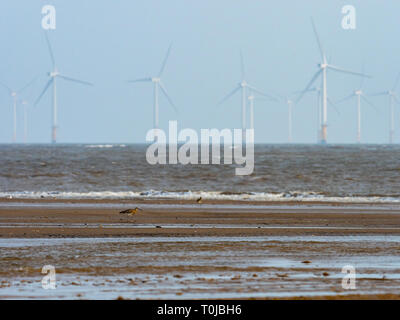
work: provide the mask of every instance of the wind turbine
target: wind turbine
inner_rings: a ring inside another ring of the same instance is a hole
[[[263,96],[267,97],[271,99],[276,100],[275,98],[267,94],[262,92],[248,83],[245,79],[246,75],[245,74],[245,69],[243,55],[242,53],[240,54],[241,60],[241,82],[227,95],[217,104],[222,104],[237,92],[241,89],[241,107],[242,111],[241,115],[242,125],[242,140],[245,141],[246,119],[246,106],[248,97],[247,94],[247,89],[249,89],[253,92],[255,92]]]
[[[1,82],[0,81],[0,86],[4,87],[9,93],[12,99],[13,115],[13,135],[12,142],[14,143],[16,142],[17,134],[17,114],[18,96],[27,88],[38,78],[36,77],[23,87],[22,88],[18,90],[14,90],[9,87],[3,83]]]
[[[322,138],[322,109],[322,84],[320,88],[316,86],[304,91],[300,91],[294,92],[295,94],[310,92],[315,92],[317,100],[317,142],[319,143],[323,143],[321,142]],[[340,115],[340,113],[335,104],[335,102],[334,104],[328,96],[327,100],[328,104],[332,106],[335,110],[338,115]]]
[[[23,140],[25,144],[28,142],[28,108],[30,104],[30,102],[25,99],[23,99],[19,101],[23,108],[23,116],[24,134],[24,140]]]
[[[288,142],[291,143],[292,143],[292,114],[293,104],[293,100],[288,97],[285,98],[287,99],[285,99],[288,106]]]
[[[56,66],[56,62],[50,42],[46,33],[45,36],[48,48],[52,63],[52,70],[48,74],[49,79],[47,83],[42,91],[40,95],[35,102],[34,105],[35,106],[39,103],[41,99],[51,85],[53,86],[53,97],[52,120],[52,128],[51,139],[52,143],[56,143],[57,139],[58,119],[57,92],[57,88],[56,86],[58,78],[73,82],[91,86],[93,85],[92,83],[72,78],[64,75],[59,72]]]
[[[322,88],[320,87],[312,87],[306,92],[315,92],[317,97],[317,142],[320,143],[322,138],[321,134],[322,132],[322,112],[321,108],[322,104],[321,98]]]
[[[23,116],[24,124],[24,143],[27,143],[28,129],[28,117],[27,112],[28,114],[27,106],[28,108],[28,102],[26,100],[22,100],[21,103],[23,105],[23,109],[24,117]]]
[[[319,70],[315,73],[311,80],[295,102],[296,104],[300,101],[304,94],[313,84],[320,75],[322,75],[322,110],[321,141],[322,145],[327,143],[327,108],[328,104],[327,89],[327,73],[328,69],[344,73],[349,74],[365,77],[370,77],[361,73],[350,71],[327,63],[327,59],[318,35],[313,19],[311,21],[314,32],[321,56],[322,62],[318,66]]]
[[[400,73],[399,73],[391,90],[386,91],[370,95],[373,96],[382,96],[384,95],[389,97],[390,113],[390,123],[389,142],[392,144],[394,141],[394,109],[395,103],[400,104],[400,102],[395,92],[399,83],[400,77]]]
[[[349,95],[338,101],[337,104],[347,101],[355,97],[356,97],[357,109],[357,143],[361,143],[361,100],[362,100],[368,104],[376,109],[376,107],[365,97],[365,93],[363,92],[363,88],[364,78],[362,78],[359,88],[355,90]]]
[[[320,143],[321,141],[321,137],[322,119],[322,115],[321,108],[322,102],[321,100],[322,84],[321,87],[317,87],[317,86],[309,88],[308,90],[298,91],[292,93],[295,94],[301,94],[310,92],[314,92],[316,93],[317,101],[317,142]],[[332,102],[328,98],[328,102],[332,104]]]
[[[278,97],[279,95],[280,100],[288,106],[288,142],[291,143],[292,141],[292,114],[294,103],[290,96],[284,96],[279,94]]]
[[[155,77],[140,78],[135,80],[129,81],[127,81],[131,83],[140,82],[153,82],[154,86],[154,121],[153,123],[154,129],[158,129],[159,125],[159,89],[162,89],[161,90],[165,96],[172,107],[174,108],[175,112],[178,112],[176,107],[169,95],[166,89],[161,80],[161,77],[165,68],[170,52],[172,45],[173,44],[171,44],[168,49],[167,53],[161,66],[161,68],[157,76]]]
[[[262,98],[255,96],[253,91],[250,88],[249,93],[248,99],[249,103],[249,107],[250,123],[250,129],[253,129],[254,131],[254,110],[255,100],[270,100],[270,101],[275,100],[277,99],[271,99]]]

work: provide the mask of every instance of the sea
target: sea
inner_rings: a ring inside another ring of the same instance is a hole
[[[255,145],[255,161],[253,174],[246,176],[234,175],[238,164],[188,165],[179,164],[151,165],[146,160],[147,144],[65,144],[49,145],[43,144],[21,145],[3,144],[0,148],[0,198],[17,199],[39,199],[43,198],[66,199],[195,199],[201,196],[203,199],[256,201],[357,202],[385,203],[400,202],[400,146],[392,145]],[[223,156],[221,152],[221,164]]]

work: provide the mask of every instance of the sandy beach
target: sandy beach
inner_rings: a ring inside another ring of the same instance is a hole
[[[218,201],[205,201],[201,204],[195,204],[191,201],[154,200],[63,201],[59,199],[23,200],[3,199],[0,204],[0,298],[70,298],[183,299],[277,299],[300,299],[399,298],[398,291],[400,284],[400,218],[400,206],[396,204],[349,204],[327,203],[277,203]],[[44,290],[41,286],[41,267],[48,264],[56,266],[57,278],[57,290]],[[342,267],[346,265],[353,265],[357,272],[357,288],[353,290],[342,289]],[[119,211],[137,206],[144,210],[133,216],[122,215]]]
[[[130,237],[153,236],[265,236],[274,235],[278,236],[325,235],[400,235],[400,205],[375,204],[302,203],[268,203],[221,201],[206,201],[199,206],[191,201],[153,200],[124,201],[112,200],[104,201],[87,200],[83,201],[37,200],[14,201],[10,200],[1,200],[0,205],[0,238],[28,238],[53,237],[57,238],[74,237]],[[118,213],[123,209],[132,208],[137,206],[143,209],[133,216]]]

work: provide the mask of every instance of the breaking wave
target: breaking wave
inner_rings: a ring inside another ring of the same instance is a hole
[[[159,199],[182,200],[194,200],[200,197],[206,200],[250,201],[283,202],[326,202],[349,203],[400,203],[400,198],[377,196],[347,196],[341,197],[324,195],[314,192],[296,192],[274,193],[253,192],[245,193],[220,192],[216,191],[186,191],[176,192],[150,190],[141,192],[125,191],[116,191],[76,192],[52,192],[48,191],[44,192],[0,192],[0,198],[7,199],[62,199],[66,200],[70,199],[79,200],[89,199],[93,200],[144,199]]]

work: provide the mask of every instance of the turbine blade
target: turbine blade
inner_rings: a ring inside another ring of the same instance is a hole
[[[219,105],[223,103],[236,93],[239,89],[240,91],[241,86],[239,84],[237,87],[222,99],[218,104]]]
[[[47,83],[40,95],[36,100],[34,104],[35,107],[39,102],[49,87],[52,83],[53,82],[53,78],[51,78]]]
[[[392,95],[394,99],[397,104],[400,104],[400,102],[396,95],[392,94],[394,95]]]
[[[172,42],[169,47],[166,55],[162,64],[161,68],[159,72],[158,77],[161,77],[162,74],[166,65],[168,58],[170,54],[171,46],[172,48]]]
[[[363,95],[361,95],[361,97],[364,101],[375,109],[375,111],[379,112],[378,108],[372,103]]]
[[[304,95],[304,93],[308,91],[312,85],[322,72],[322,69],[321,69],[316,73],[315,74],[306,87],[302,92],[298,98],[296,99],[295,104],[297,104],[301,99]]]
[[[341,68],[336,66],[330,65],[328,65],[328,68],[332,69],[332,70],[344,73],[355,75],[363,77],[371,78],[371,76],[349,70]]]
[[[382,92],[371,94],[367,94],[370,96],[377,96],[386,95],[389,93],[386,91]]]
[[[45,31],[45,36],[49,51],[53,66],[54,68],[55,64],[55,59],[51,45],[46,32]]]
[[[151,82],[152,80],[153,79],[149,77],[147,78],[141,78],[133,80],[128,80],[129,83],[142,82]]]
[[[328,96],[327,100],[330,105],[335,109],[336,113],[340,116],[340,113],[335,104],[335,102],[334,104]]]
[[[166,89],[161,81],[160,80],[159,84],[162,91],[165,96],[170,104],[174,109],[177,114],[178,112],[177,108],[168,94]]]
[[[325,62],[325,56],[321,42],[313,19],[311,16],[311,21],[313,29],[318,45],[322,60]]]
[[[360,89],[362,89],[364,85],[365,77],[362,77],[360,81]],[[365,72],[365,65],[363,62],[362,70],[362,74],[366,73]]]
[[[17,91],[17,93],[21,93],[22,92],[32,85],[38,78],[40,76],[37,76],[35,77],[28,83],[23,87]]]
[[[303,94],[309,92],[316,92],[320,90],[321,89],[315,88],[317,87],[313,87],[311,88],[307,89],[309,90],[295,91],[291,93],[294,94]]]
[[[271,95],[268,94],[261,91],[254,87],[250,85],[247,85],[248,89],[249,88],[256,93],[258,93],[258,94],[268,98],[274,101],[279,101],[276,98]]]
[[[261,101],[271,101],[271,99],[269,99],[258,97],[254,97],[254,100]]]
[[[348,100],[349,100],[355,96],[355,94],[353,93],[343,98],[336,102],[336,104],[339,104]]]
[[[245,79],[246,74],[245,73],[245,67],[243,55],[242,50],[240,51],[241,65],[241,78],[243,82]]]
[[[78,79],[76,79],[62,75],[57,75],[61,78],[65,79],[65,80],[73,82],[82,84],[86,85],[93,86],[93,84],[89,82],[80,80]]]
[[[284,100],[286,98],[284,96],[275,92],[273,93],[276,94],[280,99]],[[300,93],[299,91],[298,93]]]
[[[398,85],[400,78],[400,72],[397,77],[394,85],[392,91],[395,91]]]
[[[4,88],[10,92],[12,92],[12,89],[5,84],[1,82],[0,81],[0,86],[4,87]]]

